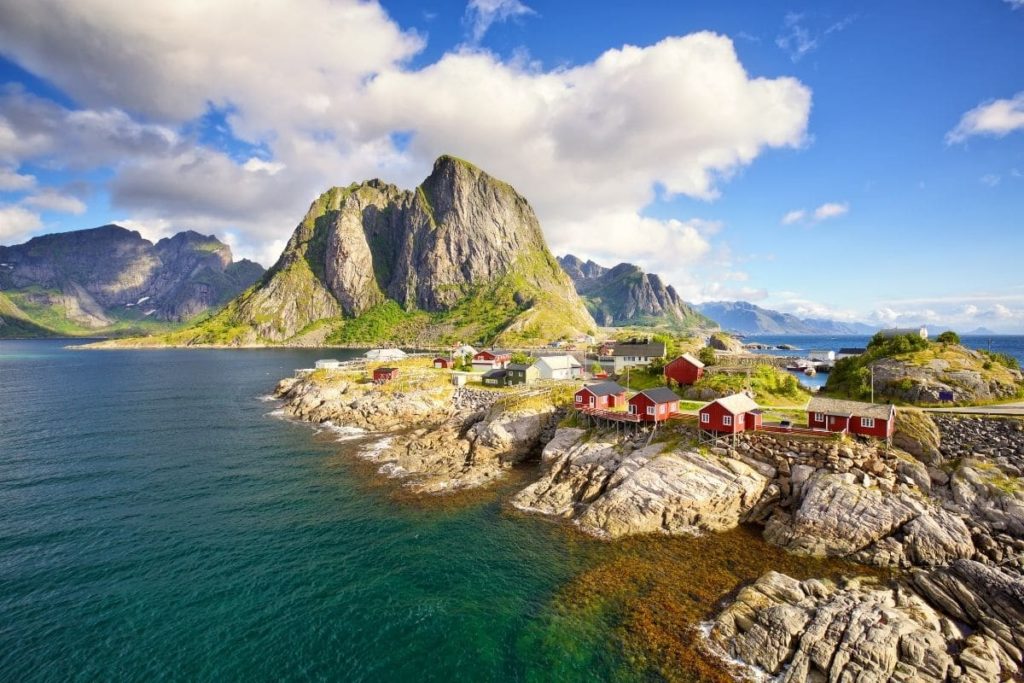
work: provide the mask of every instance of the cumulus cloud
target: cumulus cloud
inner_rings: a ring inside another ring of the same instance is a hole
[[[973,136],[1003,137],[1012,132],[1024,129],[1024,92],[1019,92],[1013,98],[990,100],[965,113],[955,128],[948,132],[946,136],[947,144],[961,143]]]
[[[800,209],[793,210],[786,213],[781,220],[782,225],[791,225],[803,221],[807,214],[806,210]]]
[[[502,22],[515,18],[535,14],[534,10],[527,6],[519,0],[468,0],[464,21],[469,26],[471,40],[475,43],[479,43],[492,25],[497,22]]]
[[[169,220],[177,225],[234,234],[240,254],[253,255],[286,238],[312,199],[327,187],[379,176],[408,187],[422,180],[436,156],[447,151],[469,159],[518,188],[535,206],[551,246],[562,253],[598,241],[625,245],[631,258],[648,268],[669,260],[686,263],[708,252],[711,235],[689,221],[655,220],[642,214],[660,186],[666,194],[714,200],[724,182],[768,149],[800,146],[805,140],[812,92],[795,78],[748,75],[728,38],[708,32],[609,50],[590,63],[546,70],[520,59],[505,60],[479,49],[461,48],[419,68],[408,63],[423,47],[423,38],[397,26],[375,2],[314,0],[294,6],[226,0],[209,9],[186,3],[139,2],[130,13],[113,0],[15,2],[0,0],[0,44],[8,57],[63,89],[86,108],[71,110],[10,89],[0,103],[0,161],[9,164],[43,158],[62,166],[112,167],[115,172],[110,188],[113,207],[139,222]],[[206,147],[193,138],[195,123],[212,106],[225,113],[230,134],[268,152],[236,159],[229,150]],[[501,19],[502,3],[475,3]]]
[[[51,188],[46,188],[40,192],[29,196],[22,200],[23,204],[40,210],[79,215],[85,212],[87,208],[84,202],[74,196],[62,193]]]
[[[33,232],[43,226],[39,214],[28,210],[21,206],[8,204],[9,205],[0,205],[0,244],[15,244],[23,241]]]
[[[36,178],[31,175],[18,173],[15,168],[6,168],[0,167],[0,191],[9,192],[28,190],[34,187],[36,183]]]

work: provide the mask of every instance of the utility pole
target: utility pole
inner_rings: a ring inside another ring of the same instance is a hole
[[[874,404],[874,378],[873,365],[869,365],[870,372],[871,390],[871,403]]]

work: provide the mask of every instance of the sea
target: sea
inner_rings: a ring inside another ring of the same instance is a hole
[[[569,523],[517,512],[508,499],[537,475],[536,462],[512,471],[497,486],[459,496],[415,496],[359,456],[385,436],[287,421],[269,395],[278,381],[326,353],[312,350],[79,350],[60,340],[0,341],[0,681],[572,681],[727,680],[722,665],[703,651],[699,626],[724,595],[771,569],[818,577],[835,570],[765,545],[756,527],[695,538],[644,537],[610,543],[585,536]],[[332,350],[330,356],[345,359],[355,352]]]
[[[842,348],[865,348],[872,336],[861,335],[853,336],[817,335],[748,335],[743,338],[744,343],[758,343],[773,347],[784,345],[794,347],[790,349],[772,348],[754,351],[754,353],[785,356],[804,357],[812,350],[829,350],[838,351]],[[1007,354],[1015,358],[1024,366],[1024,335],[992,335],[990,336],[961,336],[961,342],[969,348],[987,350]],[[819,373],[812,378],[795,371],[795,375],[806,387],[816,389],[822,387],[827,382],[828,373]]]

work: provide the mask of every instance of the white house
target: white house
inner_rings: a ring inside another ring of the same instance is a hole
[[[315,361],[315,369],[325,369],[329,370],[338,369],[341,365],[341,361],[334,359],[323,359]]]
[[[628,367],[649,365],[654,359],[664,359],[666,354],[665,344],[660,342],[634,341],[625,343],[616,343],[611,350],[615,373],[621,373]]]
[[[386,349],[374,349],[367,351],[363,357],[370,361],[389,361],[402,360],[407,358],[407,354],[400,349],[394,348]]]
[[[463,358],[467,356],[471,358],[477,354],[477,350],[473,347],[469,345],[464,344],[457,347],[453,350],[453,358]]]
[[[569,379],[577,379],[582,377],[583,371],[582,365],[571,355],[557,355],[555,356],[543,356],[537,359],[532,366],[537,369],[540,379],[564,380]]]
[[[809,351],[808,356],[809,360],[817,362],[833,362],[836,358],[836,353],[832,350],[822,350],[813,350]]]

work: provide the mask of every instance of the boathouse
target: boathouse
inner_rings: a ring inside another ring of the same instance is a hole
[[[606,410],[620,407],[626,404],[626,390],[616,382],[608,381],[584,386],[574,394],[574,407],[578,409],[585,408]]]
[[[666,381],[673,380],[680,385],[694,385],[703,375],[705,364],[689,353],[686,353],[667,364],[664,369],[664,374]]]
[[[680,397],[666,387],[662,387],[641,391],[629,399],[629,413],[640,416],[642,421],[651,422],[662,422],[678,412]]]
[[[762,424],[762,415],[757,403],[745,393],[739,393],[717,399],[702,407],[699,412],[699,422],[701,430],[723,434],[737,434],[746,431],[754,431],[760,428]]]
[[[452,365],[452,361],[450,359],[443,357],[438,357],[433,359],[433,367],[440,369],[450,369]]]
[[[807,406],[808,416],[808,423],[811,429],[821,429],[831,432],[846,432],[881,439],[888,439],[892,436],[895,426],[895,406],[891,404],[875,404],[819,397],[813,397]]]

